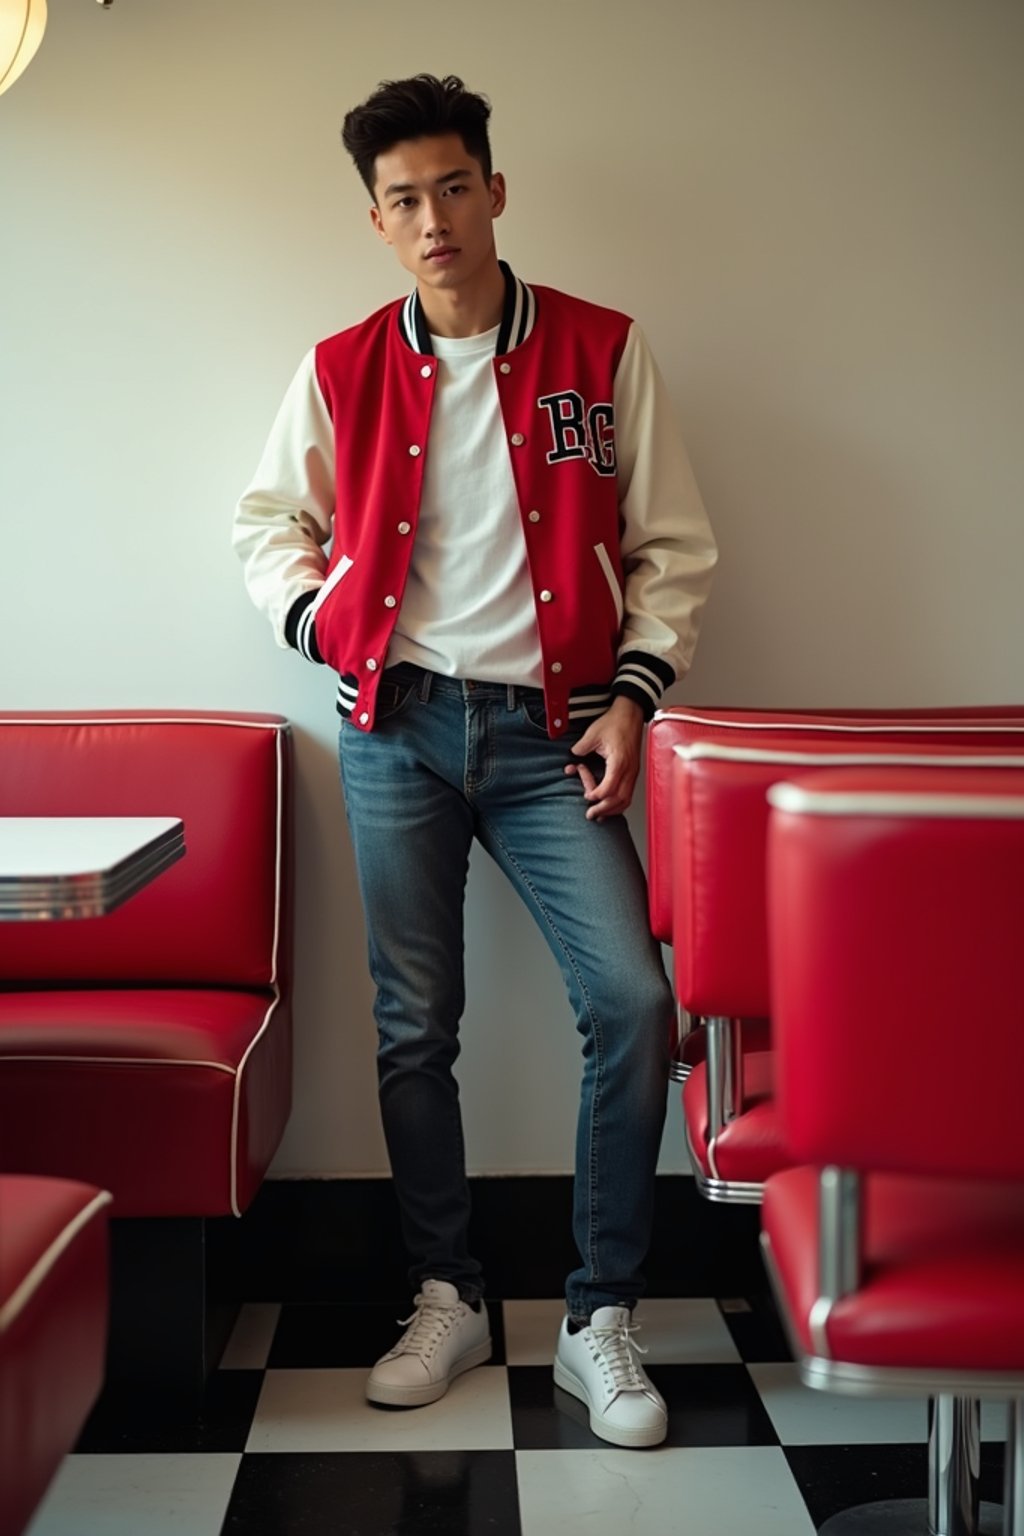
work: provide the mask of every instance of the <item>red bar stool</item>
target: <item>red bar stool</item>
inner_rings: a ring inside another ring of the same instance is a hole
[[[689,1152],[701,1193],[713,1200],[758,1204],[766,1177],[788,1163],[778,1131],[773,1101],[764,880],[764,841],[767,824],[766,789],[787,771],[835,761],[870,764],[926,755],[938,762],[1018,753],[1024,763],[1024,710],[998,709],[825,714],[807,712],[661,711],[652,724],[648,749],[648,862],[652,926],[660,939],[673,934],[676,990],[683,1020],[678,1054]],[[689,1018],[703,1018],[704,1027],[686,1033]]]
[[[998,1529],[998,1510],[978,1504],[979,1397],[1010,1400],[1003,1532],[1024,1533],[1024,1143],[1020,1132],[1024,980],[1024,770],[929,769],[830,770],[773,788],[767,862],[778,1120],[794,1167],[768,1179],[762,1214],[764,1253],[804,1382],[810,1387],[855,1394],[927,1394],[931,1400],[928,1502],[861,1507],[827,1521],[821,1534],[927,1530],[957,1536]],[[870,1017],[873,1049],[864,1049],[864,1018]]]

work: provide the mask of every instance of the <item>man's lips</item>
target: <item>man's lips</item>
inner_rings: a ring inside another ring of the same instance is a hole
[[[458,254],[458,248],[445,246],[434,248],[426,253],[426,259],[429,261],[437,261],[441,262],[451,258]]]

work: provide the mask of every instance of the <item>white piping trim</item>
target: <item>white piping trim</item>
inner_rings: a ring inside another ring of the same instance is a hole
[[[66,1225],[36,1262],[20,1284],[0,1309],[0,1334],[12,1324],[55,1265],[58,1259],[86,1224],[101,1208],[113,1202],[109,1191],[101,1191]]]
[[[268,1028],[270,1020],[280,1001],[280,990],[278,984],[278,958],[281,910],[283,837],[285,807],[284,797],[283,745],[280,735],[277,742],[277,810],[275,876],[275,917],[271,961],[271,980],[273,995],[260,1027],[250,1042],[238,1065],[233,1096],[230,1147],[230,1195],[232,1212],[237,1218],[242,1215],[238,1198],[238,1181],[240,1101],[243,1071],[253,1050]]]
[[[822,791],[810,791],[788,783],[770,786],[767,795],[770,805],[784,812],[823,816],[875,815],[949,819],[1013,820],[1024,819],[1024,795],[932,793],[854,791],[830,793]]]
[[[9,1062],[36,1062],[59,1063],[71,1062],[105,1067],[111,1064],[169,1067],[202,1067],[234,1075],[236,1069],[222,1063],[195,1059],[173,1058],[144,1058],[35,1053],[31,1054],[25,1053],[12,1054],[4,1053],[0,1058],[0,1067]]]
[[[963,719],[938,716],[933,720],[916,723],[906,723],[895,720],[890,723],[873,723],[869,720],[859,723],[828,723],[809,721],[745,721],[725,720],[667,709],[659,712],[652,718],[678,720],[730,730],[830,732],[842,734],[889,734],[949,732],[964,731],[981,734],[1011,733],[1024,735],[1024,720],[1002,722],[995,720],[985,724],[977,723],[969,717]]]
[[[270,977],[270,984],[276,988],[281,911],[283,823],[283,750],[282,739],[279,734],[276,743],[277,786],[277,830],[275,868],[275,900]]]
[[[77,725],[214,725],[284,732],[290,730],[290,722],[286,720],[258,720],[232,719],[210,715],[206,716],[165,717],[137,714],[124,716],[89,716],[81,717],[70,715],[59,718],[47,717],[34,718],[0,715],[0,729],[7,726],[62,727]]]
[[[1014,768],[1024,767],[1024,757],[1011,754],[996,756],[991,753],[973,756],[968,753],[866,753],[804,752],[718,746],[709,743],[675,744],[672,751],[685,761],[706,760],[769,764],[851,766],[870,765],[962,767],[991,767]]]
[[[230,1161],[230,1193],[232,1214],[239,1218],[242,1214],[238,1199],[238,1146],[242,1073],[251,1053],[268,1028],[270,1019],[280,1000],[280,994],[275,984],[274,994],[260,1027],[244,1053],[237,1069],[232,1109]]]

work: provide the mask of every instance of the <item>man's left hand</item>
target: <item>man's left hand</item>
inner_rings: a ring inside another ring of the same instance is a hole
[[[629,697],[617,696],[607,711],[593,722],[572,749],[574,755],[583,759],[593,753],[604,759],[604,772],[599,782],[585,761],[566,765],[565,774],[578,776],[583,786],[584,797],[590,804],[586,819],[599,821],[625,811],[631,802],[639,770],[644,719],[641,706]]]

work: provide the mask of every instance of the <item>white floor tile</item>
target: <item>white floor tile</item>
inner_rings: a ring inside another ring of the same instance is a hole
[[[797,1366],[789,1363],[760,1363],[747,1366],[783,1445],[922,1443],[927,1440],[928,1428],[926,1400],[856,1397],[810,1389],[800,1383]],[[982,1439],[1002,1440],[1006,1431],[1006,1407],[999,1402],[982,1403]]]
[[[649,1352],[646,1363],[678,1363],[691,1364],[738,1363],[740,1356],[718,1308],[713,1300],[648,1298],[638,1304],[634,1318],[641,1328],[636,1341]],[[558,1332],[565,1309],[560,1300],[524,1300],[503,1302],[506,1338],[506,1357],[509,1365],[551,1364]]]
[[[267,1372],[246,1449],[250,1452],[288,1452],[480,1450],[510,1449],[513,1443],[506,1368],[484,1365],[456,1379],[443,1399],[419,1409],[393,1410],[371,1407],[364,1399],[366,1369],[298,1370],[272,1370]]]
[[[219,1536],[241,1458],[235,1453],[167,1454],[110,1455],[76,1454],[66,1458],[25,1536],[143,1536]]]
[[[220,1364],[222,1369],[263,1369],[266,1365],[282,1306],[275,1303],[252,1303],[243,1306],[230,1337]]]
[[[609,1447],[607,1451],[519,1451],[516,1456],[523,1536],[624,1536],[706,1536],[709,1531],[735,1536],[814,1536],[814,1526],[781,1450],[774,1447],[626,1450]]]

